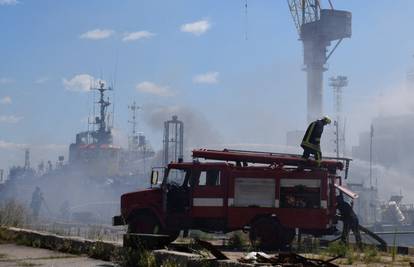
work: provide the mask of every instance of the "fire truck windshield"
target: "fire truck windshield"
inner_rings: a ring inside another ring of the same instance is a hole
[[[171,184],[182,185],[185,180],[186,172],[185,170],[175,169],[171,169],[167,170],[167,173],[165,177],[165,182],[169,184]]]

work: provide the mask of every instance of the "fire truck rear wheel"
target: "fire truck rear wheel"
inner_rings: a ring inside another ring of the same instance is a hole
[[[285,245],[285,239],[283,235],[283,228],[279,222],[276,218],[268,217],[262,217],[257,219],[252,222],[250,230],[249,235],[250,240],[253,247],[263,250],[275,250],[282,249]]]

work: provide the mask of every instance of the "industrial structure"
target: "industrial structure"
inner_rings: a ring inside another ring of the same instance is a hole
[[[335,150],[337,157],[342,156],[345,156],[346,145],[345,140],[345,125],[346,127],[345,120],[343,114],[343,107],[342,94],[343,90],[348,84],[348,78],[345,76],[338,76],[329,78],[329,85],[332,87],[334,95],[334,100],[335,120],[334,124],[335,128]],[[340,154],[342,150],[342,155]]]
[[[322,116],[323,112],[323,72],[327,70],[326,65],[327,61],[344,38],[351,38],[351,13],[347,11],[335,10],[330,0],[330,9],[322,9],[319,0],[288,0],[289,7],[301,41],[303,42],[305,71],[307,72],[307,120],[310,122]],[[338,41],[328,54],[327,49],[331,44],[332,41]]]
[[[131,135],[129,136],[128,149],[133,152],[138,151],[140,143],[139,136],[139,134],[137,134],[137,129],[136,131],[137,125],[137,111],[141,108],[138,106],[137,105],[135,101],[127,108],[130,110],[131,114],[131,120],[127,121],[131,124]]]
[[[163,151],[163,163],[165,167],[171,162],[177,162],[183,160],[184,146],[184,124],[182,121],[178,120],[178,116],[174,115],[172,119],[164,122],[164,128]]]
[[[128,138],[128,150],[124,153],[122,162],[125,163],[124,169],[127,169],[131,172],[135,173],[142,170],[142,173],[146,174],[147,164],[147,159],[154,156],[155,153],[143,132],[137,131],[138,124],[137,117],[137,111],[141,109],[134,100],[133,103],[127,107],[130,111],[130,117],[132,117],[128,121],[131,125],[131,132]]]

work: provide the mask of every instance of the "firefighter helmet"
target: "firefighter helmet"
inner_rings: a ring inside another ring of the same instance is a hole
[[[324,124],[330,124],[331,123],[331,119],[327,116],[325,116],[321,119],[326,123]]]

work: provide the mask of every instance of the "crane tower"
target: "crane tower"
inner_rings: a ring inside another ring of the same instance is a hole
[[[309,122],[321,116],[323,112],[323,72],[327,70],[325,64],[344,38],[350,38],[352,33],[351,28],[351,20],[352,16],[349,11],[335,10],[330,0],[329,1],[330,9],[322,9],[320,0],[287,0],[290,10],[301,40],[303,42],[305,71],[307,72],[307,120]],[[331,44],[332,41],[337,41],[334,46],[328,53],[327,49]]]

